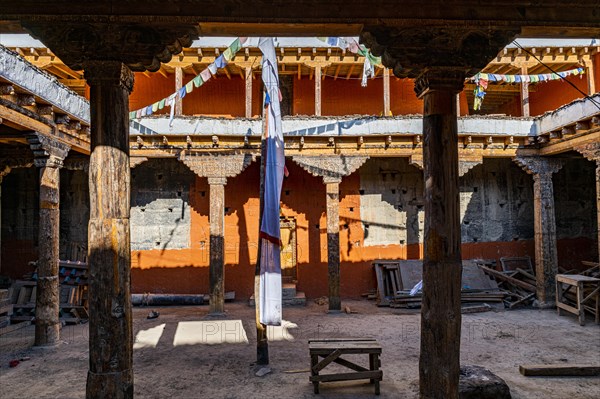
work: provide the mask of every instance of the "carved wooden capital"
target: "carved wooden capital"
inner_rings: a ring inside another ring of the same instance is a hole
[[[503,47],[511,41],[520,30],[515,27],[505,26],[501,27],[455,26],[442,25],[438,26],[425,25],[418,27],[414,26],[406,27],[391,27],[380,24],[379,25],[365,26],[360,36],[360,40],[370,49],[374,55],[382,57],[382,63],[387,67],[393,70],[395,76],[402,78],[406,77],[415,78],[427,67],[459,67],[465,75],[473,75],[486,66],[498,53]]]
[[[57,140],[36,132],[34,132],[27,135],[27,139],[34,156],[34,163],[36,167],[52,167],[59,168],[63,166],[63,162],[67,155],[70,149],[69,145],[62,143]]]
[[[341,182],[342,177],[350,175],[366,162],[369,156],[355,156],[335,155],[329,156],[321,155],[319,156],[293,156],[293,161],[314,176],[323,177],[324,183],[337,183]]]
[[[227,178],[225,177],[208,177],[208,184],[212,186],[213,185],[226,185],[227,181]]]
[[[551,177],[551,175],[558,172],[563,167],[564,163],[562,160],[553,158],[546,158],[535,156],[526,156],[522,157],[515,157],[513,161],[529,174],[534,175],[534,178],[545,177]]]
[[[179,159],[182,162],[196,174],[201,177],[214,178],[221,178],[234,177],[239,174],[249,166],[254,160],[256,155],[248,154],[189,154],[182,152]]]
[[[583,155],[583,157],[593,162],[600,163],[600,143],[588,143],[588,144],[576,147],[577,148],[573,148],[578,152]]]
[[[419,98],[423,97],[427,92],[440,90],[447,91],[454,93],[458,93],[462,91],[464,87],[464,83],[466,76],[464,70],[451,67],[426,67],[423,71],[417,78],[415,81],[415,86],[414,90]]]
[[[133,89],[134,81],[134,74],[126,65],[119,61],[84,61],[84,76],[89,85],[106,85],[119,86],[125,89],[130,93]]]
[[[197,25],[181,23],[163,24],[132,24],[113,22],[78,22],[72,21],[63,23],[22,20],[22,25],[43,42],[66,64],[75,70],[88,69],[86,63],[92,60],[121,62],[127,65],[132,71],[157,71],[160,67],[161,62],[168,63],[174,54],[181,52],[182,48],[191,46],[192,42],[198,35]]]

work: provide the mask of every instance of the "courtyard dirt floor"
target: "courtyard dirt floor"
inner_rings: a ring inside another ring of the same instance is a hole
[[[417,311],[377,308],[372,301],[347,300],[342,303],[356,313],[326,314],[326,306],[310,303],[304,308],[284,308],[284,327],[269,331],[270,373],[262,377],[255,376],[255,337],[254,310],[243,303],[226,304],[227,313],[224,319],[207,318],[208,307],[154,307],[161,315],[155,319],[146,319],[151,308],[134,308],[134,363],[135,395],[139,398],[316,398],[309,380],[308,340],[313,338],[374,337],[381,343],[383,350],[381,361],[384,375],[379,398],[414,398],[418,396],[418,372],[420,315]],[[591,320],[583,327],[571,316],[558,317],[555,311],[547,310],[524,309],[463,315],[461,351],[461,364],[472,364],[486,367],[506,381],[514,398],[600,398],[600,377],[563,378],[525,377],[519,373],[518,365],[529,363],[556,364],[600,364],[600,327]],[[88,365],[88,324],[63,327],[61,344],[51,348],[32,348],[34,330],[33,326],[0,336],[0,398],[84,398]],[[375,398],[373,386],[361,381],[322,383],[320,398]],[[12,369],[8,367],[12,359],[26,359]]]

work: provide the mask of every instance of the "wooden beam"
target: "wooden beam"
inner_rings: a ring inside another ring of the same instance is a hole
[[[339,64],[336,68],[334,75],[334,80],[337,80],[339,73],[339,72],[341,68],[341,64]]]
[[[346,79],[349,79],[352,75],[353,72],[355,68],[355,64],[352,64],[349,69],[348,73],[346,75]]]
[[[520,365],[519,368],[520,373],[525,376],[561,376],[559,377],[568,376],[596,376],[600,375],[600,365],[576,364],[555,364],[551,365],[543,364],[527,364],[525,365]]]

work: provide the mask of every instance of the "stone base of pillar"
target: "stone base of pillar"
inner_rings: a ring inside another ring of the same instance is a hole
[[[119,372],[105,373],[94,373],[88,370],[87,383],[87,392],[86,396],[88,399],[97,398],[128,399],[133,399],[133,370],[124,370]]]

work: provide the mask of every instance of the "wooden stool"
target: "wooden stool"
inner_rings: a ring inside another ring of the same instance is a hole
[[[319,394],[319,382],[340,381],[368,379],[375,384],[375,394],[380,395],[380,387],[379,383],[382,379],[382,370],[379,370],[380,364],[379,356],[382,351],[381,346],[377,343],[375,339],[331,339],[309,340],[309,350],[311,358],[311,373],[310,380],[314,386],[314,393]],[[340,357],[345,354],[367,354],[369,357],[369,369],[356,364]],[[319,375],[319,372],[332,362],[342,365],[354,371],[349,373],[338,373]],[[319,363],[319,357],[324,358]]]
[[[556,279],[557,309],[559,317],[561,314],[561,310],[565,310],[571,313],[578,315],[580,325],[585,325],[585,303],[589,300],[595,298],[595,305],[594,310],[596,323],[600,323],[600,279],[581,275],[577,275],[557,274]],[[566,304],[564,301],[564,295],[571,287],[575,287],[576,291],[576,308]],[[592,291],[584,298],[584,286],[591,286]],[[563,284],[569,286],[563,290]]]

